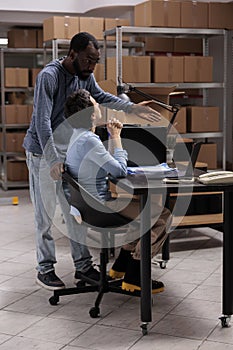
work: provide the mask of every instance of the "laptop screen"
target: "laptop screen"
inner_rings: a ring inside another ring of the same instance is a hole
[[[128,166],[141,166],[156,165],[161,163],[166,162],[166,141],[167,129],[166,127],[144,126],[131,125],[125,124],[121,132],[121,136],[123,148],[128,152]],[[107,131],[105,127],[97,127],[96,130],[96,134],[100,136],[100,138],[103,142],[107,140]]]

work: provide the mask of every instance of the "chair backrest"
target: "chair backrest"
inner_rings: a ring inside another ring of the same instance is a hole
[[[63,188],[67,199],[70,205],[71,205],[78,209],[81,214],[82,218],[84,224],[100,231],[105,229],[120,227],[129,224],[131,220],[126,218],[105,205],[95,197],[91,194],[82,186],[66,171],[62,174],[63,184]],[[68,188],[68,194],[66,193]]]

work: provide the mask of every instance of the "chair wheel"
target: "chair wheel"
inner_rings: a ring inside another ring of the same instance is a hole
[[[53,296],[49,298],[49,303],[52,305],[57,305],[59,301],[59,297],[57,296]]]
[[[141,326],[143,336],[148,334],[147,325],[147,323],[145,323],[141,324],[140,328]]]
[[[99,307],[92,307],[89,312],[90,317],[93,318],[97,318],[99,316],[100,312],[100,311]]]
[[[166,269],[166,261],[161,261],[160,264],[160,268],[162,269]]]
[[[231,316],[229,315],[225,315],[221,317],[218,318],[221,320],[221,324],[223,328],[229,327],[230,325]]]
[[[84,287],[86,284],[86,282],[82,280],[81,280],[76,283],[76,287]]]

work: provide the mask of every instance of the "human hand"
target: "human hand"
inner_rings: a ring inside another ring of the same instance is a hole
[[[58,162],[54,164],[50,169],[50,175],[52,178],[52,179],[56,181],[57,180],[61,179],[61,175],[64,171],[64,167],[62,162]]]
[[[150,122],[157,122],[161,120],[161,114],[157,111],[148,106],[145,105],[149,103],[152,101],[144,101],[137,104],[132,105],[131,113],[128,115],[133,114],[141,118]]]
[[[107,126],[107,130],[110,136],[110,138],[119,138],[120,136],[123,125],[118,119],[114,118],[113,119],[108,121]]]

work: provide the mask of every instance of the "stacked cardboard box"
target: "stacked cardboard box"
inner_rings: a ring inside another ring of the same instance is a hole
[[[148,56],[123,56],[122,59],[122,75],[123,81],[128,82],[133,82],[150,83],[151,79],[151,58]],[[115,80],[116,76],[116,57],[108,57],[107,60],[107,80]]]
[[[12,152],[24,152],[24,148],[22,147],[24,136],[25,138],[25,133],[8,132],[5,134],[5,138],[6,144],[5,143],[6,149],[4,150],[2,149],[3,139],[4,136],[2,132],[0,134],[0,145],[1,151]]]
[[[18,68],[5,68],[5,87],[22,87],[22,88],[30,86],[29,85],[29,69],[27,68],[20,68],[16,67]]]
[[[5,124],[28,124],[30,123],[31,113],[31,105],[17,105],[11,104],[13,105],[6,105],[5,108]]]
[[[219,107],[205,106],[191,106],[187,107],[187,128],[188,132],[215,132],[219,131]]]
[[[10,181],[28,181],[28,169],[26,164],[25,161],[18,161],[13,159],[11,160],[7,160],[7,180]]]
[[[197,161],[204,162],[206,162],[208,166],[208,169],[216,169],[217,167],[217,144],[215,143],[206,143],[202,145],[201,144],[201,148],[198,157]]]
[[[150,0],[145,2],[137,4],[134,8],[134,25],[137,26],[162,27],[180,27],[180,1],[169,0],[165,1],[161,0]]]
[[[48,41],[54,39],[71,39],[75,34],[79,32],[80,28],[80,26],[79,17],[63,16],[54,16],[44,20],[43,25],[43,39],[44,41]]]

